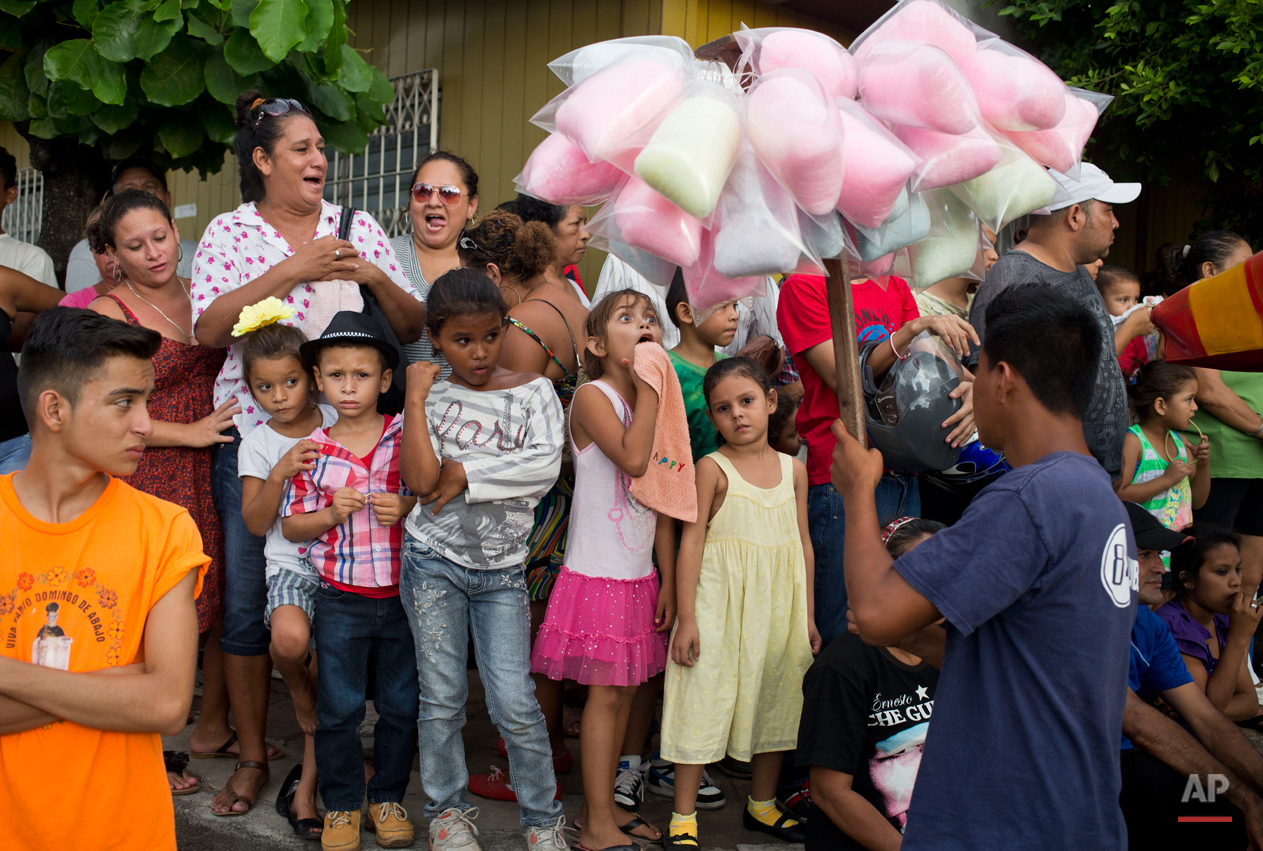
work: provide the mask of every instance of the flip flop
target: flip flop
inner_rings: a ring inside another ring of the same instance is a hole
[[[292,768],[282,785],[276,801],[276,811],[286,819],[295,835],[298,839],[319,841],[321,833],[312,831],[321,831],[323,827],[323,819],[317,818],[297,818],[293,813],[292,807],[297,788],[301,779],[302,766],[301,763]]]
[[[183,789],[170,789],[173,796],[193,795],[201,790],[200,779],[184,773],[189,761],[189,754],[179,751],[163,751],[165,770],[170,773],[184,777],[189,777],[195,781],[194,785]]]
[[[641,817],[637,816],[618,828],[638,843],[657,844],[661,844],[663,840],[661,836],[657,839],[641,836],[630,832],[639,827],[648,827],[652,829],[656,829]],[[575,830],[581,830],[582,826],[582,818],[576,818],[573,823]]]
[[[238,794],[234,791],[231,776],[226,784],[224,789],[232,799],[228,810],[224,812],[211,811],[213,816],[222,817],[233,817],[246,815],[253,807],[257,799],[257,791],[254,798]],[[259,791],[265,786],[270,778],[270,770],[267,764],[254,761],[244,760],[237,763],[234,769],[234,773],[243,768],[247,768],[261,771],[264,775],[263,780],[259,787]],[[248,804],[247,809],[239,812],[232,809],[238,802],[244,802]]]
[[[228,749],[239,741],[235,732],[216,751],[206,752],[193,751],[191,755],[193,759],[215,759],[222,758],[237,759],[240,755],[232,752]],[[279,760],[285,756],[285,751],[283,747],[266,742],[269,751],[268,756],[269,761]]]

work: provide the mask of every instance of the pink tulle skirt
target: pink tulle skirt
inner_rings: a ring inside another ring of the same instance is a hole
[[[660,583],[656,573],[634,580],[584,576],[563,566],[549,601],[545,620],[539,630],[533,649],[531,670],[554,680],[570,679],[585,684],[619,686],[638,685],[665,670],[668,647],[668,632],[656,633],[654,620]]]

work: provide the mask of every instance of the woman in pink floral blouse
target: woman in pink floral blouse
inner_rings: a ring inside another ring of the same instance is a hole
[[[236,725],[239,764],[229,785],[211,804],[216,815],[240,814],[248,811],[268,777],[264,736],[269,689],[269,634],[263,622],[266,592],[264,578],[264,539],[251,535],[244,525],[236,458],[242,437],[269,417],[254,403],[243,377],[240,341],[230,334],[243,308],[273,296],[294,307],[295,317],[286,321],[317,337],[322,329],[305,327],[310,313],[330,317],[346,288],[328,282],[350,281],[367,286],[380,303],[402,343],[418,340],[424,327],[425,309],[408,283],[382,229],[370,215],[356,212],[346,241],[337,239],[342,209],[322,200],[326,170],[325,143],[307,109],[294,99],[269,98],[252,91],[237,99],[238,131],[234,147],[240,169],[242,206],[211,221],[195,254],[191,284],[197,338],[203,346],[228,348],[227,358],[214,384],[215,406],[235,397],[241,409],[229,434],[234,440],[218,447],[213,473],[216,504],[223,525],[226,555],[222,647],[225,653],[225,672]]]

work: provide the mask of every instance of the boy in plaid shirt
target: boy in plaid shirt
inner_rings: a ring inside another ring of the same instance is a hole
[[[368,783],[369,827],[383,847],[401,847],[412,843],[413,827],[401,803],[409,780],[417,734],[418,684],[413,638],[398,593],[402,523],[415,504],[398,472],[403,417],[378,414],[377,399],[389,386],[399,358],[377,322],[361,313],[339,312],[319,339],[300,347],[305,360],[315,365],[316,384],[339,414],[337,423],[310,436],[319,446],[319,459],[292,479],[283,509],[282,532],[291,542],[311,541],[308,555],[321,580],[317,594],[314,636],[321,653],[315,743],[320,795],[327,808],[321,846],[328,851],[359,848],[361,809],[365,793],[362,753],[357,727],[363,720],[369,656],[376,658],[376,692],[372,697],[380,717],[375,728],[375,775]]]

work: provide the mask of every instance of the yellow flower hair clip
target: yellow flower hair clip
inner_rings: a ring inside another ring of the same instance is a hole
[[[296,315],[296,310],[291,306],[285,305],[277,297],[269,297],[253,305],[249,305],[242,309],[238,321],[233,327],[232,336],[239,337],[255,331],[284,319],[289,319]]]

